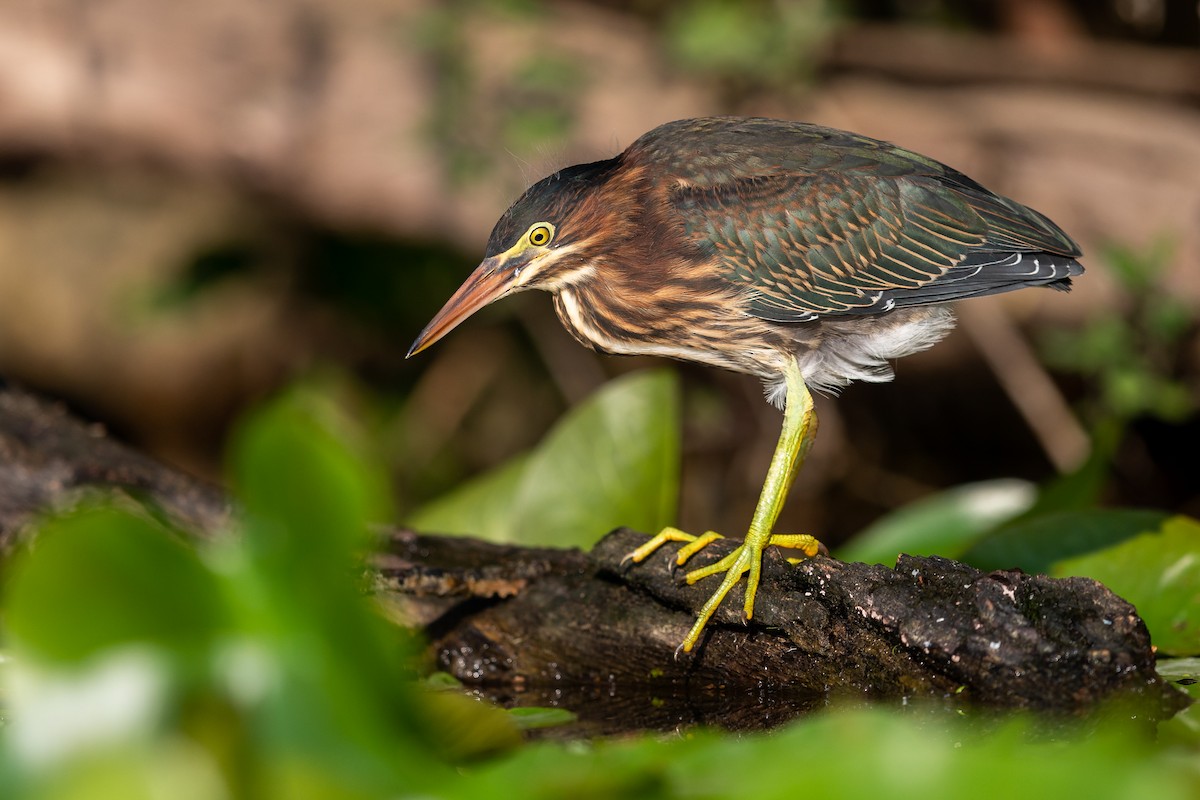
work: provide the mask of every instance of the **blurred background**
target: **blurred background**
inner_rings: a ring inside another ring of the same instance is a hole
[[[420,358],[403,359],[413,338],[479,260],[491,225],[526,185],[561,166],[615,155],[643,132],[670,119],[721,113],[785,117],[850,129],[930,155],[1051,217],[1083,245],[1087,270],[1070,295],[1033,290],[962,304],[959,329],[937,348],[899,363],[893,384],[849,387],[839,398],[818,398],[821,434],[778,528],[817,532],[834,545],[884,514],[944,487],[1007,475],[1040,482],[1079,468],[1094,451],[1107,503],[1200,512],[1200,60],[1200,8],[1194,0],[492,0],[309,0],[285,3],[8,0],[0,8],[0,376],[62,399],[132,443],[198,475],[219,481],[226,433],[246,409],[295,380],[323,386],[355,410],[389,461],[401,514],[534,445],[562,414],[612,377],[653,363],[594,354],[573,342],[555,320],[548,296],[530,292],[488,309]],[[750,516],[781,422],[752,378],[678,364],[684,390],[682,527],[740,533]]]

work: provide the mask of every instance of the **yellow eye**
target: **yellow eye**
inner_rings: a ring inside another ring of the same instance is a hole
[[[530,228],[528,234],[528,241],[533,246],[540,247],[549,244],[553,237],[554,231],[553,226],[547,223],[538,223]]]

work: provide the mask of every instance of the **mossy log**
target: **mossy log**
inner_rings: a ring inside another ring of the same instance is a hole
[[[836,699],[924,700],[1074,712],[1092,709],[1118,697],[1132,698],[1152,717],[1170,714],[1179,696],[1157,676],[1149,633],[1133,607],[1096,581],[1084,578],[1058,579],[1011,570],[986,573],[946,558],[901,556],[893,569],[818,556],[794,566],[773,549],[767,551],[753,619],[742,620],[739,588],[721,606],[694,653],[674,653],[716,581],[686,585],[670,545],[636,566],[622,559],[646,538],[625,528],[609,534],[589,552],[508,546],[397,531],[375,565],[376,586],[397,614],[429,632],[431,657],[440,668],[496,697],[517,699],[522,691],[541,701],[578,707],[607,696],[599,729],[618,730],[633,716],[652,729],[700,722],[732,727],[761,727],[767,714],[789,716]],[[726,555],[735,544],[723,539],[693,558],[699,565]]]

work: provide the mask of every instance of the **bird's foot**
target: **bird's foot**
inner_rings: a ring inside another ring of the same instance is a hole
[[[763,537],[748,536],[746,541],[725,557],[710,565],[688,572],[685,577],[688,584],[693,584],[705,577],[724,573],[723,581],[698,614],[696,621],[676,653],[691,651],[714,613],[729,592],[738,582],[744,574],[748,573],[743,612],[745,620],[752,618],[754,602],[760,578],[762,552],[767,545],[801,550],[807,559],[826,550],[816,538],[806,534],[772,534],[763,541]],[[696,536],[669,526],[626,556],[623,561],[640,562],[668,542],[684,542],[676,556],[676,564],[682,565],[698,552],[722,536],[712,531]],[[802,558],[788,558],[789,563],[798,563]]]
[[[714,531],[709,531],[699,536],[687,533],[677,528],[671,527],[666,527],[662,531],[634,550],[624,556],[622,564],[628,562],[639,563],[647,558],[664,545],[671,542],[680,542],[685,544],[677,553],[675,561],[676,565],[683,565],[695,554],[712,542],[723,537]]]
[[[812,536],[805,534],[772,534],[768,542],[768,546],[775,546],[787,549],[796,549],[804,553],[804,557],[786,557],[789,563],[795,565],[818,554],[828,556],[829,552],[825,545]]]

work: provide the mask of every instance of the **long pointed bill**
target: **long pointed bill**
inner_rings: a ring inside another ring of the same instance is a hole
[[[435,343],[478,310],[509,293],[514,288],[515,270],[506,269],[506,254],[501,254],[484,260],[452,296],[419,335],[406,354],[406,358],[413,356]]]

